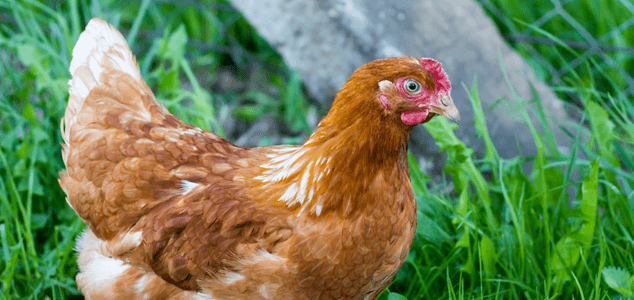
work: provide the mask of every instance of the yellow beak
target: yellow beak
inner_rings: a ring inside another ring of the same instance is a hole
[[[457,124],[459,124],[460,118],[459,112],[452,100],[448,95],[439,99],[439,105],[430,105],[431,111],[432,112],[446,117]]]

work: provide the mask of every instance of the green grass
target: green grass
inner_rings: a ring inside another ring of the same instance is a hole
[[[623,90],[622,78],[602,69],[603,62],[591,57],[570,71],[558,89],[578,101],[583,112],[582,121],[567,128],[574,142],[564,154],[557,149],[547,126],[549,119],[537,101],[516,98],[504,100],[527,117],[527,109],[537,113],[540,123],[530,124],[539,155],[532,157],[500,158],[487,135],[475,77],[472,86],[458,87],[468,90],[475,113],[475,126],[487,146],[485,157],[479,158],[453,134],[454,127],[440,117],[425,125],[449,157],[445,169],[447,180],[434,186],[412,158],[410,171],[419,207],[417,235],[411,253],[394,283],[381,295],[381,299],[615,299],[634,296],[634,106]],[[137,57],[144,78],[167,107],[183,120],[235,140],[235,132],[224,132],[220,125],[232,116],[244,125],[270,113],[285,123],[294,137],[286,142],[300,142],[310,130],[305,115],[316,106],[306,101],[298,74],[289,70],[280,58],[226,2],[189,2],[185,5],[168,5],[166,1],[119,3],[115,1],[94,2],[85,0],[60,3],[0,0],[0,223],[0,299],[80,299],[74,280],[77,271],[74,239],[84,226],[65,202],[57,181],[58,171],[62,169],[59,126],[66,104],[70,51],[90,17],[100,17],[112,23],[123,32]],[[220,71],[229,66],[244,79],[254,72],[266,73],[261,86],[216,92]],[[583,55],[579,50],[560,45],[535,47],[545,57],[553,57],[564,65]],[[582,22],[601,20],[612,11],[591,9],[574,16]],[[539,34],[553,33],[552,39],[570,40],[554,24]],[[533,19],[509,13],[508,18],[532,24],[544,10],[535,9]],[[619,25],[622,20],[616,12],[613,22],[599,26],[597,36]],[[632,45],[627,30],[614,39]],[[578,0],[565,4],[591,7],[589,3]],[[625,57],[622,68],[632,70]],[[533,60],[534,67],[548,69]]]
[[[562,0],[539,1],[478,0],[497,24],[501,32],[534,69],[538,77],[558,87],[559,96],[580,106],[585,104],[582,95],[569,91],[571,86],[577,89],[591,89],[602,94],[624,91],[631,102],[634,98],[634,16],[634,3],[630,0]],[[592,45],[599,47],[603,51],[593,52]],[[565,45],[573,46],[575,51],[569,51]],[[550,38],[551,33],[559,42]]]

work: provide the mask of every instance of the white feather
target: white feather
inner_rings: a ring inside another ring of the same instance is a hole
[[[293,201],[290,200],[294,200],[297,194],[297,185],[298,184],[294,183],[287,188],[285,192],[279,199],[279,201],[283,201],[288,203],[290,207],[291,204],[292,206]]]
[[[380,88],[381,92],[387,92],[388,89],[392,87],[394,87],[394,85],[391,81],[387,80],[382,80],[384,81],[380,81],[378,84]]]
[[[106,59],[115,65],[118,69],[127,73],[140,81],[142,81],[138,67],[126,41],[118,31],[106,22],[98,19],[92,19],[88,24],[85,30],[80,36],[73,50],[73,57],[69,69],[70,73],[74,75],[77,68],[83,65],[88,66],[96,80],[100,83],[100,76],[103,71],[103,66]],[[112,49],[115,50],[116,55],[107,55],[104,53]]]
[[[300,202],[300,204],[303,204],[306,196],[307,187],[310,174],[312,170],[312,162],[309,162],[307,166],[306,166],[300,182],[299,190],[296,201]]]
[[[142,277],[138,279],[135,285],[136,293],[139,294],[143,294],[148,281],[148,274],[146,274],[142,276]]]
[[[182,180],[181,183],[181,195],[184,195],[188,193],[194,189],[199,186],[199,184],[186,180]]]
[[[310,203],[314,195],[314,186],[312,186],[308,194],[308,195],[306,203]]]
[[[260,166],[265,170],[259,175],[253,178],[267,184],[280,181],[293,176],[293,179],[298,181],[289,185],[278,200],[286,203],[289,207],[297,203],[305,206],[312,201],[315,196],[315,185],[318,184],[322,177],[330,172],[328,165],[332,158],[320,157],[313,161],[306,162],[304,154],[308,151],[306,148],[284,148],[292,150],[275,150],[281,154],[268,155],[272,160]],[[301,207],[300,214],[304,211],[305,207]],[[312,177],[312,184],[308,185]],[[319,174],[315,173],[319,169]]]
[[[242,275],[234,272],[231,272],[228,274],[221,280],[224,284],[229,285],[230,285],[240,280],[245,279],[245,276]]]

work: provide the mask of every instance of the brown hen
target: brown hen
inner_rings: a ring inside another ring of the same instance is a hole
[[[80,272],[77,276],[78,288],[89,299],[374,299],[392,280],[408,254],[416,225],[416,206],[408,174],[407,151],[409,136],[414,125],[428,121],[438,113],[457,121],[460,116],[450,97],[451,86],[440,64],[434,60],[402,57],[373,61],[358,69],[337,95],[330,111],[304,145],[263,147],[250,149],[239,147],[211,133],[182,122],[157,101],[141,76],[137,63],[122,35],[105,21],[92,19],[74,47],[71,65],[70,98],[62,123],[63,157],[67,170],[61,174],[60,184],[67,195],[67,201],[89,227],[77,241]]]

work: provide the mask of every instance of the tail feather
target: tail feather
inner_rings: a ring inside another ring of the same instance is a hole
[[[72,52],[73,56],[69,70],[73,77],[69,82],[69,98],[68,105],[60,125],[64,143],[62,152],[63,160],[67,163],[71,143],[70,142],[71,130],[77,121],[77,117],[84,105],[86,99],[95,86],[102,84],[108,84],[108,76],[112,71],[125,73],[135,79],[140,86],[147,87],[141,76],[136,60],[123,36],[113,27],[106,22],[95,18],[90,21],[85,30],[80,36]],[[163,111],[168,112],[160,104],[156,102]],[[147,88],[148,93],[152,92]]]
[[[73,58],[70,65],[70,69],[71,74],[75,74],[75,72],[81,65],[88,66],[97,79],[103,71],[103,67],[106,59],[118,69],[133,76],[138,80],[141,80],[140,72],[134,56],[132,54],[126,41],[120,33],[113,27],[106,22],[95,18],[90,21],[85,30],[80,36],[78,41],[73,51]],[[104,55],[111,49],[115,51],[116,56],[108,55]]]
[[[86,168],[84,158],[106,150],[97,141],[106,140],[120,142],[130,134],[126,131],[132,122],[151,123],[161,125],[167,116],[172,114],[155,98],[151,90],[142,78],[136,60],[123,36],[113,27],[106,22],[98,19],[92,19],[80,36],[73,50],[73,58],[69,68],[72,78],[69,82],[69,97],[68,104],[60,125],[63,140],[62,147],[62,156],[66,169],[60,173],[60,185],[67,195],[66,201],[77,211],[78,203],[86,199],[81,193],[96,193],[99,188],[91,183],[85,175],[93,170]],[[77,212],[83,218],[87,218],[88,211]],[[111,163],[112,167],[117,164],[103,159],[103,163]],[[103,169],[104,165],[99,166]]]
[[[76,121],[76,115],[81,109],[87,96],[94,87],[103,82],[104,69],[118,70],[129,74],[139,82],[143,82],[138,65],[123,36],[114,28],[106,22],[95,18],[90,21],[73,49],[73,58],[69,68],[72,78],[69,82],[69,100],[63,121],[62,135],[66,145],[69,145],[70,129]]]

